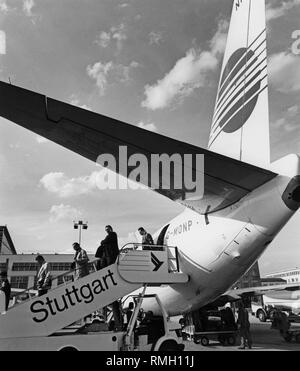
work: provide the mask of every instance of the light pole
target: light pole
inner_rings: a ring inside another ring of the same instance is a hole
[[[79,245],[81,245],[81,234],[82,229],[85,230],[89,229],[88,228],[88,223],[83,223],[83,221],[74,222],[76,221],[72,222],[74,223],[74,229],[79,229]]]

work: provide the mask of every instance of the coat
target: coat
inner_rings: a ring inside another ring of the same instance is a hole
[[[97,251],[95,256],[100,259],[105,259],[106,261],[106,266],[113,264],[116,260],[119,254],[118,239],[117,235],[115,232],[111,232],[109,233],[108,233],[105,239],[101,241],[101,243]]]
[[[51,288],[50,287],[50,280],[51,278],[49,268],[49,264],[46,262],[44,262],[40,268],[37,275],[37,286],[38,290]]]
[[[75,275],[76,279],[84,277],[88,275],[89,273],[89,268],[88,263],[89,259],[87,253],[84,249],[80,249],[80,251],[77,251],[74,257],[75,267]]]

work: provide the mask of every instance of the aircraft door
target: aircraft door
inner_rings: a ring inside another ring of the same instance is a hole
[[[157,240],[156,244],[159,245],[167,245],[166,237],[166,233],[170,225],[171,224],[169,224],[165,226],[161,231],[157,239]]]

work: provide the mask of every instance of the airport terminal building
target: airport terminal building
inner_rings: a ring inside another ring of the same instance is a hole
[[[12,288],[17,289],[22,289],[35,288],[37,274],[38,272],[38,265],[35,259],[38,254],[17,254],[15,247],[7,227],[5,226],[0,226],[0,271],[7,271]],[[73,262],[74,254],[42,254],[47,262],[49,263],[52,278],[62,275],[71,270],[71,263]],[[62,277],[55,281],[55,284],[62,284],[64,278],[66,281],[72,279],[72,275],[68,275],[67,277]],[[90,261],[96,260],[94,256],[89,256]]]
[[[278,272],[266,275],[266,278],[279,278],[283,279],[288,283],[300,283],[300,268],[295,268],[295,269]]]

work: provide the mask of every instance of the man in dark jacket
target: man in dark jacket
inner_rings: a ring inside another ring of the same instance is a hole
[[[247,310],[242,302],[241,301],[238,305],[238,318],[237,323],[241,339],[241,345],[238,349],[245,349],[247,345],[250,350],[252,347],[252,338],[250,330],[249,314]]]
[[[100,245],[96,252],[95,257],[99,259],[97,267],[97,269],[101,269],[114,263],[116,260],[119,254],[118,242],[118,238],[116,232],[114,232],[112,227],[108,224],[105,228],[107,235],[104,240],[102,240]]]
[[[116,262],[117,258],[119,254],[118,239],[116,232],[114,232],[112,227],[108,224],[105,228],[107,235],[104,240],[102,240],[100,245],[94,257],[98,258],[97,267],[98,270],[102,269]],[[123,325],[122,315],[119,301],[116,301],[111,304],[112,306],[114,318],[115,330],[121,330]]]

